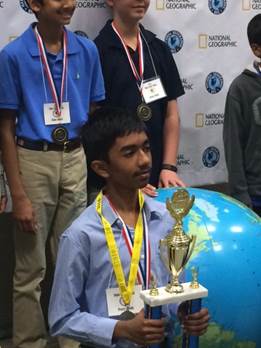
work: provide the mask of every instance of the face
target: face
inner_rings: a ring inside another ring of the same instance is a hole
[[[150,0],[107,0],[107,4],[112,8],[113,12],[113,16],[115,20],[120,19],[125,22],[133,22],[135,23],[141,20],[144,16],[149,6]]]
[[[251,47],[253,52],[256,57],[261,58],[261,45],[257,44],[252,44]]]
[[[46,23],[62,25],[66,25],[70,23],[73,14],[76,7],[76,0],[44,0],[40,2],[37,0],[27,0],[31,8],[36,14],[39,21],[45,21]]]
[[[129,135],[117,138],[114,144],[108,154],[108,161],[104,162],[103,163],[105,169],[102,176],[106,179],[107,183],[113,185],[118,188],[123,187],[129,189],[136,189],[144,187],[149,181],[151,165],[151,155],[149,141],[144,131],[140,133],[132,133]]]

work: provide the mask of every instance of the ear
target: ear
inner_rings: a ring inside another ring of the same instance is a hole
[[[251,47],[251,48],[253,52],[256,57],[261,58],[261,45],[256,44],[252,44]]]
[[[106,162],[102,160],[95,160],[91,162],[91,167],[94,172],[98,175],[104,179],[107,179],[109,176],[108,166]]]
[[[106,0],[106,3],[108,7],[113,8],[114,2],[113,0]]]
[[[27,0],[29,6],[34,13],[38,13],[40,10],[41,9],[41,5],[39,1],[35,0]]]

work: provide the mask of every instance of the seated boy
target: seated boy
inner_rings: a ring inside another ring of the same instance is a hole
[[[174,222],[163,204],[143,195],[140,190],[148,183],[151,167],[151,152],[146,129],[144,124],[137,115],[114,108],[98,109],[91,117],[82,135],[91,160],[92,169],[103,179],[105,185],[94,203],[79,216],[61,237],[49,311],[49,321],[51,334],[68,336],[82,342],[84,347],[110,347],[114,344],[118,347],[133,347],[150,345],[164,340],[166,320],[157,320],[145,319],[142,304],[133,309],[134,314],[129,311],[128,305],[134,291],[134,297],[138,298],[141,286],[148,288],[152,274],[156,279],[159,287],[167,284],[169,276],[159,256],[159,240],[165,237],[172,227]],[[209,317],[207,309],[202,309],[197,313],[183,317],[184,330],[193,335],[202,335],[207,329]],[[115,311],[111,306],[111,302],[114,297],[120,298],[122,308]],[[168,315],[173,308],[165,308],[164,312]]]

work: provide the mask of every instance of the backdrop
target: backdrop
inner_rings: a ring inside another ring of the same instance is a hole
[[[226,173],[222,141],[222,129],[224,114],[224,106],[226,94],[232,79],[254,60],[247,41],[246,29],[248,21],[261,10],[261,0],[151,0],[150,8],[143,23],[146,27],[154,32],[169,45],[172,51],[180,73],[186,94],[178,100],[181,120],[181,136],[178,159],[179,174],[189,186],[219,183],[226,181]],[[1,24],[0,47],[2,47],[12,40],[25,30],[29,24],[35,20],[24,0],[0,0],[0,20]],[[104,0],[78,0],[76,9],[70,28],[81,35],[85,35],[92,39],[96,36],[110,14]]]

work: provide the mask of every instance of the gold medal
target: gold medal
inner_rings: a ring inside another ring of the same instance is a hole
[[[56,127],[52,132],[52,139],[53,139],[55,143],[60,144],[64,144],[68,139],[68,132],[66,128],[62,126],[58,126],[60,127]]]
[[[152,111],[150,107],[145,103],[141,103],[137,108],[137,113],[140,119],[144,121],[147,121],[151,119],[152,115]]]

